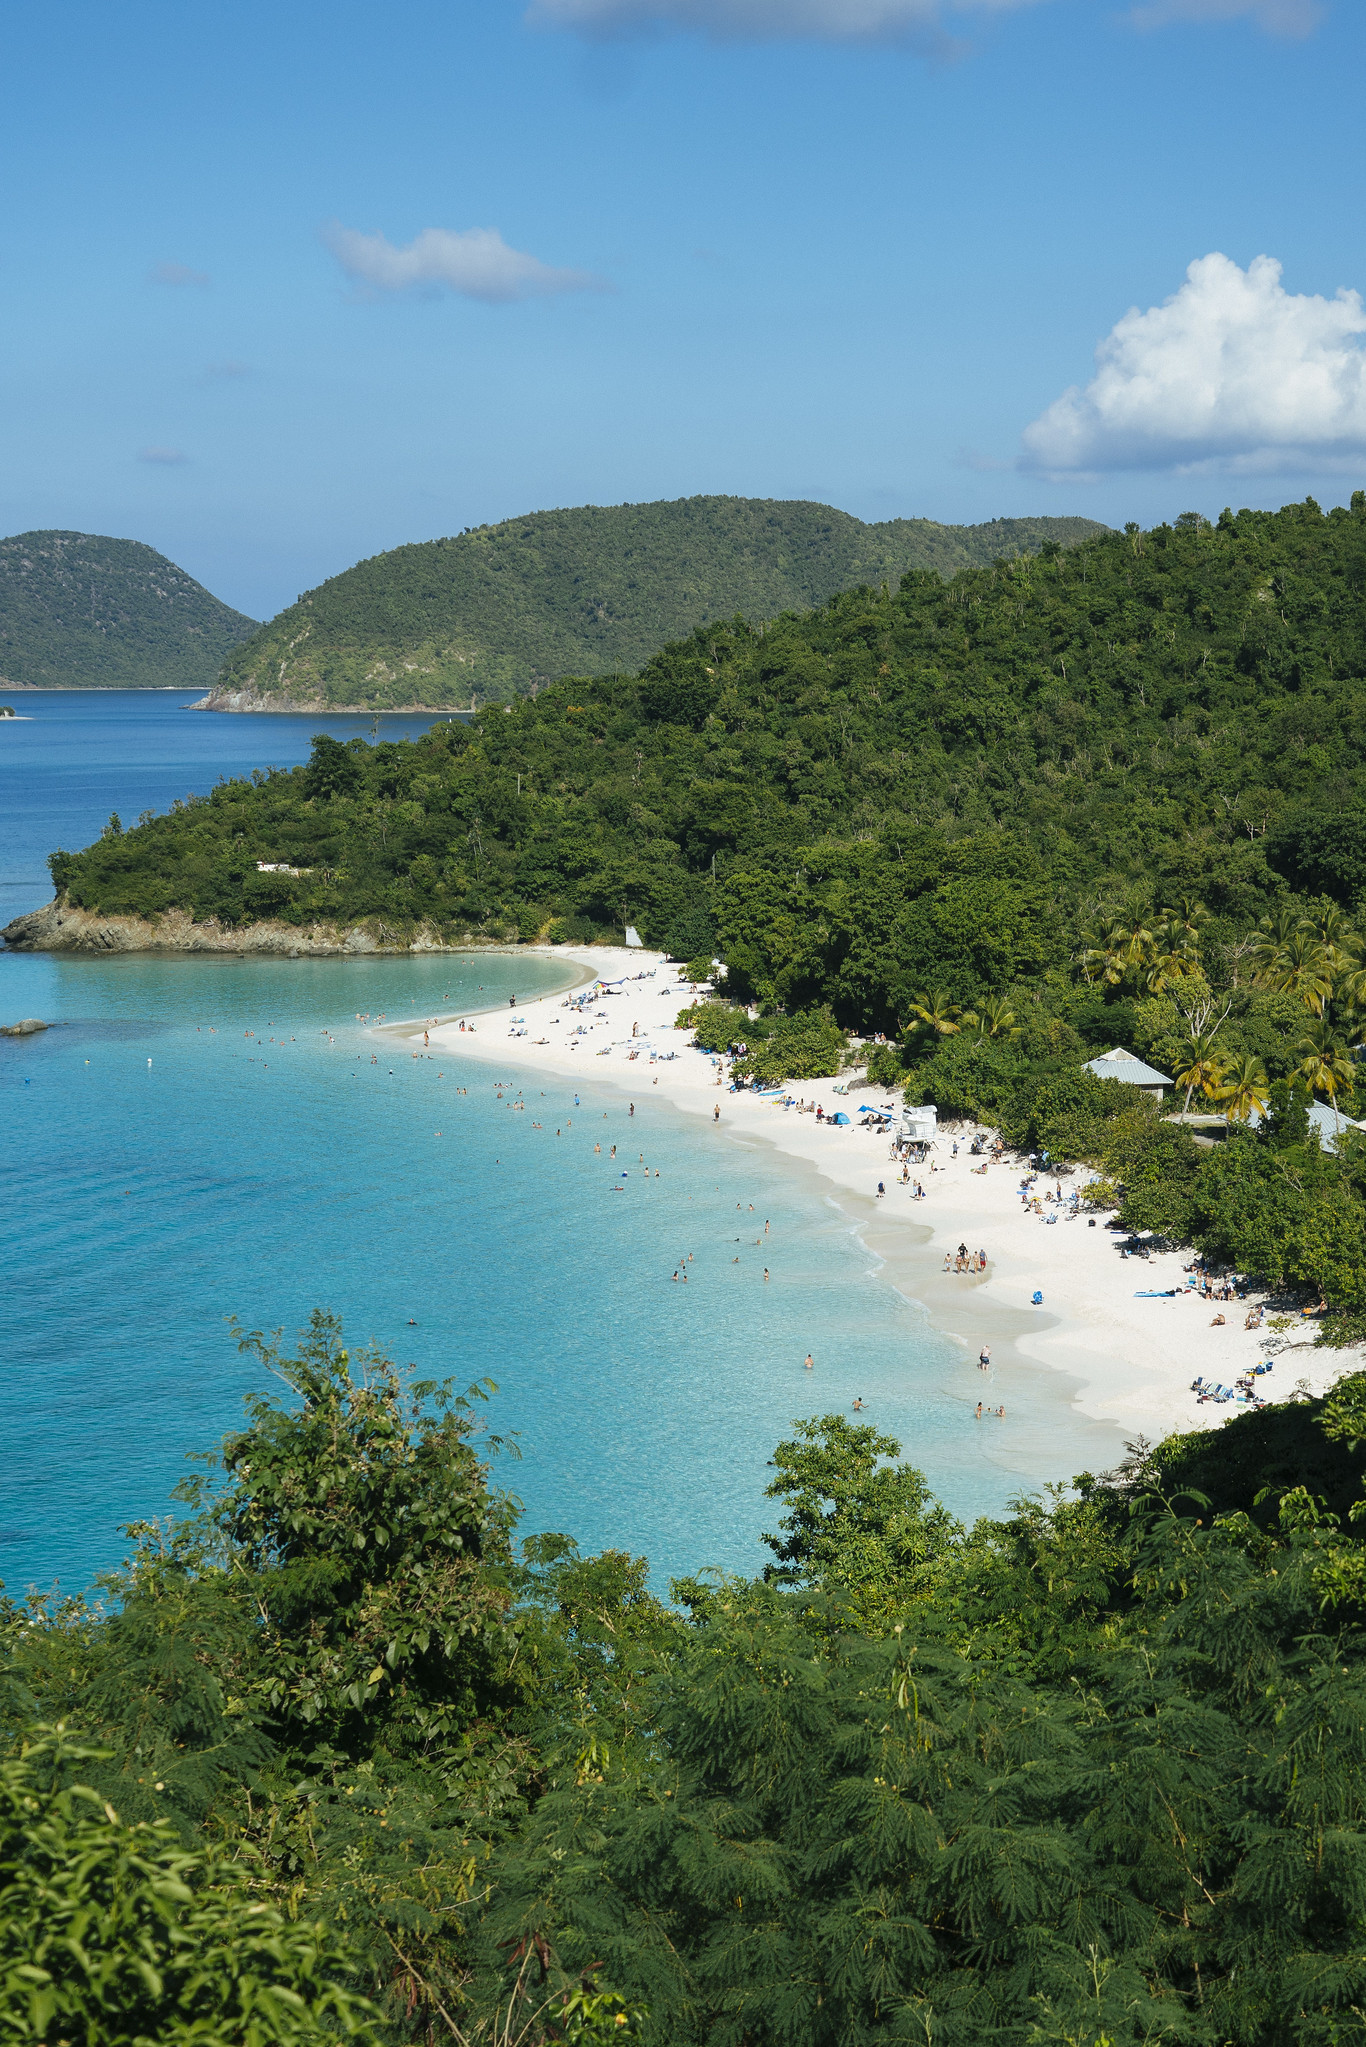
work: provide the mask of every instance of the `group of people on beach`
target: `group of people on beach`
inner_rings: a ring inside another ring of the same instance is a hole
[[[943,1272],[948,1272],[977,1274],[985,1271],[988,1263],[987,1255],[984,1249],[970,1251],[965,1243],[960,1243],[957,1253],[944,1252]]]

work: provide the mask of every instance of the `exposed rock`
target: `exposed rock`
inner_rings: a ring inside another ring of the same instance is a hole
[[[31,1035],[47,1030],[50,1026],[44,1021],[37,1018],[27,1018],[10,1025],[0,1027],[0,1035],[19,1037]]]
[[[56,901],[11,921],[0,933],[6,945],[16,951],[119,953],[154,951],[273,955],[289,958],[418,951],[427,952],[456,950],[429,928],[420,928],[406,944],[390,938],[381,940],[359,926],[346,929],[320,924],[303,928],[265,920],[242,927],[224,927],[212,919],[198,924],[184,911],[171,909],[154,919],[91,912]],[[498,942],[485,938],[481,945]]]
[[[420,702],[388,704],[379,707],[365,703],[334,703],[319,695],[295,697],[279,694],[268,695],[254,689],[226,690],[216,688],[187,708],[230,713],[236,712],[347,715],[374,715],[377,709],[384,715],[432,715],[451,716],[465,707],[446,704],[433,705]]]

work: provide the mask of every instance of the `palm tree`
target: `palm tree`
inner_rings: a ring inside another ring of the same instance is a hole
[[[1078,957],[1088,984],[1098,977],[1105,985],[1116,985],[1124,978],[1126,927],[1113,916],[1083,933],[1085,944]]]
[[[1251,956],[1254,978],[1264,985],[1272,985],[1263,977],[1275,971],[1284,950],[1288,946],[1298,927],[1299,920],[1295,912],[1283,905],[1278,910],[1263,917],[1256,930]]]
[[[912,998],[910,1009],[914,1021],[911,1027],[927,1030],[932,1034],[946,1036],[958,1033],[961,1027],[959,1020],[962,1013],[958,1005],[953,1004],[941,993],[922,993]]]
[[[1226,1076],[1225,1058],[1214,1033],[1208,1032],[1192,1036],[1184,1055],[1184,1069],[1175,1075],[1176,1084],[1185,1087],[1186,1091],[1183,1113],[1189,1113],[1191,1096],[1197,1087],[1208,1098],[1214,1097]]]
[[[1200,899],[1187,895],[1182,895],[1178,899],[1175,913],[1179,918],[1189,938],[1193,941],[1197,939],[1200,928],[1208,916],[1207,908]]]
[[[1129,924],[1122,927],[1122,955],[1125,965],[1126,976],[1140,977],[1152,954],[1154,944],[1153,931],[1136,915]]]
[[[1249,1121],[1253,1113],[1264,1115],[1268,1106],[1270,1085],[1264,1065],[1252,1054],[1242,1053],[1229,1060],[1223,1083],[1214,1092],[1214,1098],[1224,1106],[1225,1116],[1230,1123]]]
[[[1311,1014],[1320,1015],[1333,990],[1334,976],[1329,954],[1314,930],[1303,923],[1292,931],[1286,940],[1268,951],[1260,942],[1257,948],[1258,970],[1255,977],[1260,985],[1297,996]]]
[[[1022,1034],[1021,1028],[1016,1025],[1015,1014],[1003,996],[987,997],[976,1009],[964,1012],[962,1016],[962,1028],[975,1030],[978,1042],[988,1039],[1018,1040]]]
[[[1360,954],[1361,938],[1350,924],[1346,914],[1339,906],[1329,903],[1324,903],[1302,919],[1302,928],[1312,931],[1328,955],[1332,966],[1340,970],[1350,958]]]
[[[1356,1075],[1356,1066],[1348,1047],[1327,1021],[1321,1020],[1310,1026],[1297,1048],[1303,1055],[1297,1070],[1314,1093],[1327,1096],[1334,1109],[1335,1130],[1338,1126],[1338,1097],[1341,1092],[1351,1093]]]
[[[1143,983],[1152,994],[1162,993],[1169,983],[1199,973],[1199,957],[1189,926],[1177,912],[1165,911],[1154,929],[1152,952]]]

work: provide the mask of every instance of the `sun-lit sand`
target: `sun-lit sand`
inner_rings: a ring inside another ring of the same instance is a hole
[[[1117,1424],[1129,1436],[1216,1425],[1241,1407],[1199,1403],[1190,1385],[1198,1376],[1225,1384],[1275,1352],[1275,1371],[1258,1382],[1270,1398],[1284,1397],[1302,1380],[1317,1392],[1360,1361],[1357,1354],[1314,1349],[1311,1329],[1273,1333],[1244,1330],[1248,1301],[1212,1305],[1194,1296],[1138,1299],[1138,1293],[1185,1286],[1184,1252],[1125,1259],[1103,1212],[1044,1222],[1021,1201],[1019,1163],[989,1163],[970,1156],[971,1128],[944,1131],[925,1166],[911,1169],[926,1198],[900,1183],[886,1136],[858,1125],[836,1126],[718,1083],[719,1066],[674,1021],[692,993],[679,968],[659,955],[634,949],[555,948],[555,958],[580,964],[586,976],[621,985],[582,1011],[567,1007],[564,993],[499,1011],[469,1012],[464,1032],[456,1020],[411,1021],[399,1028],[410,1037],[428,1031],[431,1051],[494,1065],[504,1076],[536,1071],[619,1088],[638,1101],[658,1098],[695,1113],[716,1130],[761,1137],[779,1151],[812,1163],[837,1188],[875,1201],[879,1246],[904,1221],[906,1256],[895,1258],[895,1281],[919,1299],[942,1297],[943,1254],[963,1244],[988,1254],[987,1278],[961,1281],[963,1303],[1013,1310],[1016,1348],[1029,1358],[1069,1374],[1082,1412]],[[789,1095],[832,1112],[894,1103],[891,1095],[848,1073],[839,1079],[792,1083]],[[1080,1171],[1061,1182],[1065,1194],[1090,1176]]]

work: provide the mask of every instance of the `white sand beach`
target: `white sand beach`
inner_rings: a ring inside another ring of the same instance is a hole
[[[1213,1304],[1185,1291],[1187,1252],[1126,1259],[1103,1211],[1043,1220],[1022,1202],[1020,1164],[970,1157],[971,1125],[943,1131],[925,1166],[911,1169],[925,1196],[898,1182],[886,1136],[856,1122],[860,1103],[891,1106],[893,1097],[857,1076],[793,1083],[786,1093],[832,1114],[842,1108],[856,1119],[842,1127],[720,1084],[718,1062],[692,1046],[674,1019],[692,995],[680,968],[656,953],[596,947],[554,948],[554,958],[581,966],[584,986],[596,978],[620,985],[587,1008],[567,1008],[565,992],[500,1011],[468,1012],[466,1021],[430,1018],[390,1027],[444,1058],[475,1058],[508,1078],[533,1072],[617,1087],[639,1102],[657,1098],[696,1114],[715,1130],[758,1138],[818,1169],[866,1222],[869,1247],[887,1262],[887,1277],[977,1351],[973,1317],[997,1327],[1007,1312],[1010,1341],[1025,1358],[1069,1375],[1081,1413],[1117,1425],[1129,1438],[1218,1425],[1242,1406],[1199,1402],[1191,1387],[1197,1377],[1231,1386],[1236,1376],[1274,1354],[1274,1371],[1257,1382],[1270,1399],[1283,1398],[1303,1381],[1316,1393],[1361,1362],[1358,1354],[1314,1349],[1312,1325],[1275,1334],[1243,1328],[1250,1300]],[[961,1245],[988,1253],[985,1278],[944,1274],[944,1256]],[[1091,1177],[1082,1170],[1061,1183],[1065,1194]],[[1175,1298],[1138,1298],[1169,1288],[1182,1289]]]

